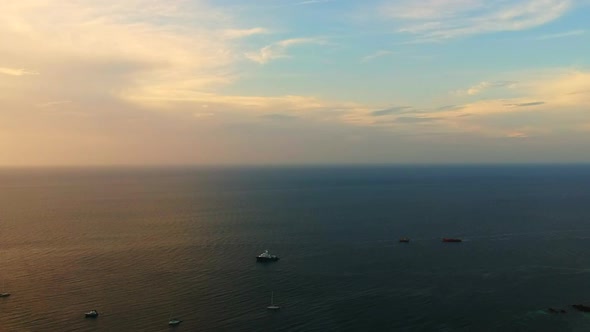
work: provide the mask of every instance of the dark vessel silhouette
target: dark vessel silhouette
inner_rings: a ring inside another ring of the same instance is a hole
[[[446,242],[455,243],[462,242],[462,239],[456,238],[444,238],[443,237],[442,242]]]
[[[268,250],[265,250],[264,252],[256,257],[257,262],[274,262],[279,260],[279,257],[275,255],[271,255]]]
[[[586,312],[590,312],[590,306],[588,306],[581,304],[575,304],[571,306],[579,311]]]
[[[99,314],[97,310],[92,310],[90,311],[85,313],[85,317],[88,318],[96,318],[100,315]]]

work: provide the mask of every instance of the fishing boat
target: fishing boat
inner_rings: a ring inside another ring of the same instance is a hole
[[[271,262],[278,261],[279,259],[279,257],[275,255],[271,255],[268,250],[265,250],[265,251],[256,257],[257,262]]]
[[[442,242],[453,243],[463,242],[462,241],[462,239],[456,238],[444,238],[443,237]]]
[[[9,297],[11,294],[7,292],[0,292],[0,298],[5,297]],[[5,282],[4,280],[2,287],[2,289],[3,289],[7,288],[5,286]]]
[[[271,292],[271,302],[269,306],[267,306],[267,309],[272,310],[279,310],[280,308],[280,306],[274,304],[274,292]]]
[[[590,306],[585,305],[581,304],[575,304],[571,306],[577,310],[588,313],[589,311],[590,313]]]
[[[97,310],[92,310],[90,311],[85,313],[85,317],[88,318],[96,318],[100,315],[99,314]]]
[[[171,311],[168,324],[170,326],[178,326],[182,321],[182,320],[175,318],[173,318],[172,314],[174,311],[175,310],[171,310]]]

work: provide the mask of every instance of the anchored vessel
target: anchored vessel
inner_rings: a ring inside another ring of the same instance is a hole
[[[571,306],[579,311],[586,312],[590,312],[590,306],[585,305],[581,304],[575,304]]]
[[[453,242],[457,243],[458,242],[462,242],[462,239],[456,238],[444,238],[443,237],[442,242]]]
[[[272,310],[279,310],[280,308],[279,306],[274,304],[274,292],[271,292],[271,302],[269,306],[268,305],[267,309]]]
[[[6,292],[0,292],[0,298],[5,297],[7,297],[11,295],[10,293]],[[2,287],[2,289],[3,289],[7,288],[5,286],[5,282],[4,280]]]
[[[256,257],[257,262],[269,262],[278,261],[279,259],[279,257],[275,255],[271,255],[268,251],[269,250],[265,250],[264,252]]]
[[[85,313],[85,317],[88,318],[97,318],[99,314],[97,310],[92,310],[90,311]]]

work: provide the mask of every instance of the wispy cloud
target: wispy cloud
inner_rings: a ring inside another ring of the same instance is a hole
[[[373,126],[381,128],[390,128],[397,133],[406,133],[424,137],[434,131],[442,134],[436,137],[447,135],[466,135],[496,139],[516,139],[546,137],[557,131],[567,132],[582,130],[579,123],[589,123],[586,111],[590,105],[590,72],[554,69],[523,73],[515,73],[508,75],[518,79],[518,85],[513,85],[512,97],[487,98],[463,104],[423,107],[419,108],[408,106],[395,107],[387,109],[370,109],[359,107],[349,111],[342,119],[346,122],[359,126]],[[478,91],[495,86],[510,86],[515,81],[498,81],[477,85]]]
[[[393,54],[393,52],[391,51],[384,50],[380,50],[376,52],[363,57],[360,61],[364,63],[369,62],[381,57],[387,56]]]
[[[535,101],[542,100],[556,109],[574,107],[581,108],[590,106],[590,71],[568,70],[561,73],[555,73],[547,74],[546,77],[540,77],[531,82],[526,85],[528,90],[537,97],[530,102]]]
[[[545,104],[545,102],[541,101],[535,101],[533,102],[528,102],[512,104],[507,104],[507,106],[521,107],[525,107],[536,106]]]
[[[42,108],[48,108],[63,105],[70,104],[73,102],[69,100],[64,100],[62,101],[53,101],[41,103],[40,103],[35,106]]]
[[[262,116],[261,117],[265,119],[276,121],[289,121],[297,119],[297,117],[293,115],[277,113],[273,113],[271,114],[266,114]]]
[[[229,38],[242,38],[251,36],[255,35],[266,34],[270,33],[270,31],[264,28],[258,27],[254,28],[246,29],[229,29],[224,31],[224,35]]]
[[[0,67],[0,74],[8,75],[13,76],[37,75],[39,75],[39,73],[38,72],[20,68],[21,69],[14,68]]]
[[[241,45],[232,39],[265,32],[264,28],[232,29],[237,24],[220,9],[212,8],[202,1],[169,0],[165,3],[149,0],[106,0],[95,2],[77,1],[59,2],[23,0],[16,3],[2,4],[0,18],[0,63],[21,63],[24,68],[35,66],[35,70],[8,68],[0,67],[0,74],[17,76],[38,74],[37,70],[43,74],[45,82],[54,82],[42,88],[30,84],[20,86],[22,96],[32,91],[41,100],[65,99],[80,100],[100,95],[102,100],[147,100],[154,96],[180,90],[199,91],[209,91],[234,80],[233,67],[242,54]]]
[[[394,107],[386,109],[373,111],[371,114],[373,116],[384,116],[394,114],[399,114],[400,112],[404,112],[408,110],[410,110],[413,108],[410,106],[397,106],[399,107]]]
[[[316,38],[293,38],[280,41],[264,47],[256,52],[247,53],[246,56],[249,59],[260,64],[265,64],[272,60],[290,57],[287,53],[288,48],[298,45],[309,44],[322,44],[323,40]]]
[[[563,33],[548,34],[540,36],[535,39],[540,40],[544,40],[562,38],[576,36],[582,35],[586,33],[586,30],[571,30],[573,31],[561,32]]]
[[[458,110],[464,107],[462,106],[464,105],[443,105],[445,106],[440,106],[435,109],[438,111],[443,111],[454,110]]]
[[[507,134],[506,135],[507,138],[518,139],[528,138],[529,136],[529,135],[523,132],[511,132]]]
[[[211,112],[195,112],[197,113],[193,113],[193,117],[196,118],[204,118],[211,117],[215,115],[215,113]]]
[[[583,91],[590,88],[590,72],[584,71],[556,70],[549,70],[532,73],[521,73],[518,85],[514,87],[514,98],[486,99],[463,105],[460,109],[437,112],[435,115],[446,119],[445,125],[451,125],[460,130],[466,130],[492,137],[524,138],[542,136],[559,129],[566,131],[574,130],[581,120],[588,118],[585,111],[590,104],[590,93],[571,94],[572,91]]]
[[[335,1],[333,0],[306,0],[308,1],[303,1],[295,3],[294,5],[306,5],[322,3],[331,2]]]
[[[463,90],[459,90],[455,92],[458,95],[467,95],[471,96],[479,94],[488,89],[493,88],[509,87],[507,88],[513,87],[518,82],[512,81],[492,81],[494,82],[487,81],[483,81],[479,83],[468,88]]]
[[[428,123],[436,121],[441,119],[442,118],[434,117],[427,117],[423,116],[415,117],[403,116],[395,119],[394,121],[400,123],[411,124]]]
[[[515,31],[533,28],[553,21],[559,18],[569,11],[575,4],[575,0],[522,0],[508,1],[460,0],[451,1],[445,0],[437,0],[415,1],[410,0],[398,1],[389,0],[381,9],[386,16],[396,20],[400,24],[399,31],[418,35],[422,38],[433,40],[438,40],[478,34],[502,31]]]

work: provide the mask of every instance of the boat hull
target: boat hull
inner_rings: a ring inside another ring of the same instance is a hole
[[[579,311],[585,312],[588,313],[590,312],[590,306],[588,306],[581,304],[574,304],[576,305],[572,305],[572,307]]]
[[[462,239],[448,238],[444,238],[443,237],[442,242],[453,243],[457,243],[462,242]]]
[[[263,262],[261,263],[271,262],[275,262],[279,260],[279,257],[256,257],[257,262]]]

